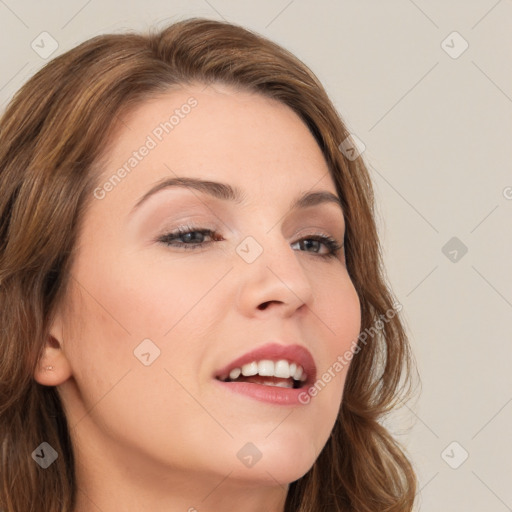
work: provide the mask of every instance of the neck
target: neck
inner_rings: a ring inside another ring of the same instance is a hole
[[[232,469],[226,468],[225,474],[201,474],[196,472],[176,471],[165,469],[145,471],[138,463],[135,468],[119,467],[111,464],[103,468],[98,458],[92,467],[85,467],[80,463],[76,465],[77,488],[76,505],[73,512],[115,512],[119,510],[126,512],[140,512],[140,510],[150,510],[154,512],[256,512],[283,512],[288,490],[288,484],[281,485],[269,476],[265,481],[245,480],[235,477]]]

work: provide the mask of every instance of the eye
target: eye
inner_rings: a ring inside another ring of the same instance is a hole
[[[328,258],[337,257],[342,246],[337,240],[330,236],[321,234],[316,234],[305,237],[298,241],[293,244],[294,245],[298,244],[303,247],[312,247],[317,250],[312,251],[322,258]],[[327,248],[328,252],[323,254],[319,253],[320,247],[322,245]]]
[[[211,238],[218,234],[213,230],[205,228],[196,228],[189,226],[181,226],[174,231],[166,234],[159,238],[158,241],[168,246],[182,248],[186,250],[191,250],[208,245],[211,242],[205,242],[203,238],[207,237]],[[219,242],[222,238],[218,236],[214,239]],[[175,241],[180,239],[184,241]]]

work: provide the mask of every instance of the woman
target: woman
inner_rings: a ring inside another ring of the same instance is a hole
[[[240,26],[193,18],[148,35],[127,34],[97,36],[53,60],[24,85],[9,104],[0,124],[1,308],[0,422],[2,446],[0,508],[5,512],[37,510],[71,512],[130,510],[249,511],[411,511],[417,479],[402,447],[380,423],[409,384],[412,362],[407,339],[382,273],[370,180],[361,158],[347,158],[339,148],[350,144],[349,134],[315,75],[288,51]]]

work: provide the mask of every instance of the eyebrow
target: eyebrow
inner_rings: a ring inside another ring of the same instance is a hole
[[[246,194],[238,187],[234,187],[228,184],[214,181],[188,177],[177,177],[164,179],[156,184],[139,199],[132,209],[130,216],[144,202],[151,196],[164,189],[175,187],[179,187],[189,189],[194,189],[221,200],[233,202],[239,204],[246,200]],[[302,209],[322,204],[330,203],[335,204],[340,208],[343,214],[343,207],[340,198],[336,195],[328,191],[316,191],[312,192],[305,192],[301,194],[292,201],[290,208],[291,210]]]

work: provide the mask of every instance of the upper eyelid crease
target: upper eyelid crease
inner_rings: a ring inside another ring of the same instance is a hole
[[[159,182],[155,185],[139,199],[132,209],[130,215],[139,208],[141,204],[151,196],[160,191],[172,187],[180,187],[190,189],[194,189],[224,201],[229,201],[240,204],[246,201],[246,196],[244,192],[238,188],[228,184],[213,181],[187,177],[179,177],[177,178],[167,178]],[[328,191],[316,191],[312,192],[305,192],[293,200],[290,206],[290,210],[303,209],[322,204],[331,203],[338,206],[343,214],[343,208],[340,198],[336,195]]]

